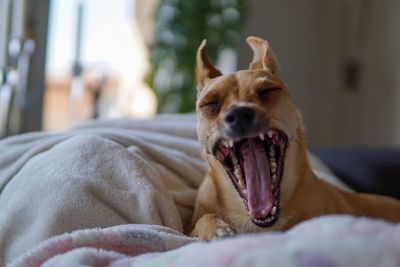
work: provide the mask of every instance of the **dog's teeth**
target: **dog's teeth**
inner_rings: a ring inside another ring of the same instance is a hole
[[[239,178],[238,176],[238,183],[241,188],[244,189],[246,188],[245,182],[242,175],[241,174]]]
[[[272,146],[271,146],[269,150],[269,153],[270,157],[274,157],[275,156],[275,152]]]
[[[275,174],[276,170],[277,165],[275,161],[271,161],[271,170],[273,174],[274,172]]]
[[[245,189],[246,187],[244,179],[242,173],[241,169],[239,165],[235,165],[234,170],[235,175],[239,185],[242,189]]]
[[[237,165],[234,165],[234,172],[235,176],[238,181],[239,186],[244,189],[246,185],[245,186],[245,182],[242,174],[241,168],[239,164],[235,164]]]
[[[267,133],[268,137],[271,138],[272,138],[273,134],[273,131],[271,130],[270,129]]]
[[[231,149],[233,146],[233,140],[229,139],[231,140],[228,140],[228,144]]]
[[[227,140],[222,140],[222,144],[226,147],[228,147],[228,143]]]
[[[272,180],[272,184],[275,184],[276,180],[276,174],[273,174],[271,178]]]
[[[242,174],[241,170],[240,165],[236,164],[235,166],[234,164],[234,173],[237,179],[240,180],[242,178]]]
[[[265,139],[265,137],[263,133],[261,133],[260,132],[259,137],[263,142]]]
[[[246,188],[244,187],[246,186],[243,178],[241,177],[238,182],[240,187],[242,188]]]
[[[276,214],[276,210],[277,210],[276,206],[274,206],[271,211],[271,215],[275,216],[274,215]]]
[[[231,153],[231,156],[232,162],[234,165],[238,164],[238,160],[235,154],[233,153]]]

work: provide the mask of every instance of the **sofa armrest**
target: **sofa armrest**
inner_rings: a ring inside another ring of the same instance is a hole
[[[360,148],[316,148],[310,150],[319,158],[330,167],[335,174],[356,191],[370,193],[387,195],[400,199],[400,149],[382,149]]]

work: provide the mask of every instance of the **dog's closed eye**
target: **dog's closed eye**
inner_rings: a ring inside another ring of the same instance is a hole
[[[282,89],[279,87],[267,87],[265,88],[260,89],[257,91],[257,95],[263,100],[264,100],[268,97],[271,92],[274,92]]]
[[[221,108],[221,104],[219,100],[212,100],[214,101],[203,102],[205,103],[200,103],[199,108],[204,111],[210,114],[210,115],[218,113]]]

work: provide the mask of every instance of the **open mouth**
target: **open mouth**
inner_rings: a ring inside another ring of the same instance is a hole
[[[280,183],[282,178],[284,165],[284,157],[288,140],[286,135],[279,130],[271,129],[265,134],[261,133],[258,137],[250,138],[246,138],[236,141],[222,139],[217,142],[214,148],[214,154],[219,162],[220,161],[228,174],[235,188],[242,199],[254,224],[260,227],[270,227],[277,221],[279,214],[279,205]]]

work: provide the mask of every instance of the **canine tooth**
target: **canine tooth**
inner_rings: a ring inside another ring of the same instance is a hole
[[[228,143],[227,140],[223,140],[222,143],[225,147],[228,147]]]
[[[263,133],[261,133],[260,132],[259,137],[263,142],[265,139],[265,137]]]
[[[232,149],[233,145],[233,140],[229,139],[231,140],[228,140],[228,144],[230,148],[231,147]]]
[[[267,133],[268,137],[271,138],[272,138],[273,134],[273,131],[271,130],[270,129]]]
[[[275,216],[274,215],[276,214],[276,210],[277,210],[276,206],[274,206],[271,211],[271,215]]]

